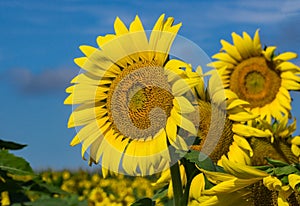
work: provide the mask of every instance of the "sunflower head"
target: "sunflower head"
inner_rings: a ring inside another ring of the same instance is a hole
[[[199,144],[193,145],[192,149],[200,151],[205,154],[207,154],[216,164],[221,157],[229,152],[231,147],[239,147],[231,144],[236,144],[250,152],[252,151],[249,145],[244,138],[237,135],[233,130],[234,127],[244,127],[239,131],[247,133],[248,126],[243,125],[245,121],[249,121],[255,119],[257,116],[246,110],[243,106],[249,104],[249,103],[243,100],[239,99],[235,93],[229,90],[224,90],[221,79],[217,71],[212,70],[208,73],[210,77],[207,88],[203,87],[196,87],[196,94],[198,95],[199,119],[199,128],[198,130]]]
[[[281,171],[284,167],[278,167],[274,168],[274,165],[264,170],[259,169],[232,161],[223,156],[221,160],[224,171],[220,172],[201,170],[210,184],[205,181],[205,187],[203,187],[203,180],[194,179],[199,183],[192,185],[190,191],[198,189],[198,193],[192,193],[195,194],[193,198],[195,202],[205,205],[250,205],[248,206],[255,205],[299,205],[299,193],[296,185],[298,185],[300,181],[300,176],[297,174],[289,174],[289,172],[293,173],[297,169],[285,171],[284,175]],[[201,184],[201,189],[198,187],[196,186]],[[290,165],[289,168],[294,167]]]
[[[263,165],[267,164],[266,158],[270,158],[283,161],[291,164],[299,162],[299,158],[298,147],[297,137],[293,137],[293,134],[296,129],[296,119],[290,125],[288,122],[288,117],[286,116],[275,121],[271,124],[264,120],[254,121],[252,123],[252,128],[258,130],[263,131],[269,133],[270,135],[269,137],[265,136],[264,137],[260,135],[250,137],[248,140],[253,150],[254,155],[251,157],[253,165]]]
[[[261,118],[266,118],[269,123],[272,118],[279,119],[284,115],[288,115],[291,109],[291,100],[289,90],[300,90],[300,78],[298,74],[300,70],[298,66],[288,61],[295,58],[297,58],[297,54],[290,52],[281,53],[279,55],[275,53],[276,47],[272,46],[262,49],[258,29],[252,39],[245,31],[242,37],[235,33],[232,33],[233,45],[221,39],[222,48],[221,51],[212,57],[218,60],[209,65],[217,68],[222,76],[223,83],[226,89],[230,90],[236,93],[239,98],[250,103],[244,107],[256,114],[260,114]]]
[[[120,19],[116,18],[114,26],[116,34],[110,34],[96,38],[99,47],[83,46],[79,47],[86,56],[75,59],[75,63],[84,70],[72,80],[73,85],[66,90],[70,94],[64,102],[76,106],[71,115],[68,123],[68,127],[77,127],[79,131],[72,141],[71,146],[82,142],[82,157],[85,153],[89,151],[90,163],[101,163],[103,172],[105,176],[108,170],[115,172],[123,172],[130,175],[147,175],[162,171],[178,160],[168,147],[187,151],[197,132],[197,127],[194,122],[198,115],[194,94],[192,90],[199,80],[198,76],[192,74],[190,65],[178,59],[170,59],[169,52],[181,24],[173,25],[174,18],[170,17],[166,19],[161,14],[148,38],[138,15],[128,28]]]

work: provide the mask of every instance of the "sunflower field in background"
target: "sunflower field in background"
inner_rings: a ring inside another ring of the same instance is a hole
[[[293,52],[279,52],[275,46],[265,46],[260,39],[259,30],[253,31],[254,35],[244,32],[240,35],[232,32],[232,42],[221,40],[221,47],[212,57],[213,61],[206,65],[210,70],[204,71],[203,65],[194,65],[183,57],[175,55],[172,46],[177,43],[181,24],[174,24],[174,17],[167,17],[163,14],[158,19],[150,32],[145,30],[138,16],[127,26],[117,17],[114,24],[115,33],[97,37],[97,47],[85,45],[79,47],[84,57],[75,58],[75,63],[82,69],[78,75],[71,80],[71,86],[66,89],[68,96],[64,103],[74,107],[68,122],[68,128],[76,128],[77,133],[70,143],[71,147],[81,143],[81,156],[91,167],[94,163],[95,172],[75,171],[46,171],[35,173],[24,159],[11,154],[11,150],[22,149],[25,145],[0,140],[0,181],[1,205],[23,206],[56,205],[76,206],[125,205],[137,206],[168,205],[183,206],[187,205],[220,206],[242,205],[291,206],[300,205],[300,136],[295,134],[297,123],[293,115],[291,91],[300,91],[300,67],[292,62],[298,55]]]

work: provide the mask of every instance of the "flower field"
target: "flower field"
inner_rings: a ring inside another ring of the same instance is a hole
[[[103,177],[96,172],[95,173],[91,173],[81,170],[74,172],[65,170],[59,172],[49,171],[45,171],[41,173],[42,178],[47,184],[51,184],[70,194],[77,195],[79,201],[83,201],[87,202],[89,206],[106,205],[113,205],[117,206],[126,205],[130,205],[134,202],[141,197],[153,196],[153,188],[149,179],[138,177],[133,178],[121,175],[112,176],[104,179]],[[34,196],[31,197],[34,199]],[[60,197],[59,195],[56,197]]]
[[[137,200],[143,197],[153,197],[155,189],[151,184],[155,179],[154,176],[150,178],[123,176],[125,175],[118,174],[103,178],[99,171],[92,172],[83,170],[71,171],[67,170],[59,171],[54,171],[50,170],[38,172],[33,172],[28,162],[23,159],[12,154],[9,150],[14,150],[23,148],[26,145],[22,145],[15,143],[1,140],[0,143],[2,150],[0,150],[0,180],[1,206],[13,205],[14,206],[28,205],[36,206],[40,205],[59,206],[63,205],[74,206],[81,206],[86,205],[91,206],[112,205],[119,206],[132,204]]]

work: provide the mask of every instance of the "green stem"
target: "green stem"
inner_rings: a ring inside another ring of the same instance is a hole
[[[179,165],[177,161],[175,164],[171,166],[170,171],[171,171],[171,175],[173,187],[174,205],[177,206],[182,206],[181,204],[181,200],[183,195],[181,179]]]
[[[185,170],[187,178],[187,182],[185,186],[185,188],[181,202],[182,205],[188,205],[189,197],[189,192],[191,184],[191,183],[193,179],[199,171],[195,166],[195,164],[188,161],[184,158],[182,158],[181,161],[185,167]]]

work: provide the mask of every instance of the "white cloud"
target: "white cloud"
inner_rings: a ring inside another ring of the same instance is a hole
[[[78,70],[69,68],[50,69],[44,70],[38,74],[34,73],[28,69],[22,68],[17,69],[12,69],[8,70],[5,74],[2,74],[2,77],[7,80],[7,82],[13,85],[21,92],[25,94],[37,94],[53,92],[58,92],[62,93],[67,86],[70,85],[70,80],[77,74]]]
[[[287,14],[299,14],[300,12],[300,1],[296,1],[297,0],[293,1],[284,1],[284,4],[282,6],[282,11]]]
[[[224,22],[243,23],[251,23],[255,24],[268,23],[275,23],[284,19],[287,16],[281,10],[281,3],[277,1],[261,1],[255,0],[257,1],[244,1],[228,2],[220,4],[221,3],[214,3],[211,9],[212,11],[209,17],[213,19],[218,19],[220,23]]]

